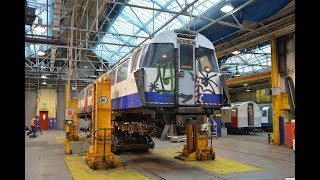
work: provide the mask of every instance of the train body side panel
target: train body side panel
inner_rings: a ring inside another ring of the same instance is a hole
[[[145,71],[144,82],[145,98],[146,104],[174,104],[175,97],[174,96],[175,88],[174,81],[174,74],[173,76],[174,70],[172,69],[167,69],[160,67],[156,68],[144,68]]]
[[[125,109],[136,108],[140,107],[140,99],[139,95],[137,91],[136,82],[132,73],[128,74],[127,79],[115,84],[111,87],[111,95],[112,103],[111,101],[112,110]]]

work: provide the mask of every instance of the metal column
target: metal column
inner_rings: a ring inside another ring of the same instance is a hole
[[[272,100],[273,120],[273,132],[272,141],[274,144],[275,145],[280,145],[280,138],[279,121],[280,111],[281,99],[279,85],[279,78],[278,65],[277,52],[276,43],[276,39],[277,38],[273,37],[271,39],[271,72],[272,92]]]

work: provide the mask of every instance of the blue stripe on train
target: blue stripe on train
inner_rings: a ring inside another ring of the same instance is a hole
[[[203,94],[201,95],[200,96],[203,104],[204,103],[209,103],[222,104],[222,94]]]
[[[145,98],[146,102],[150,102],[165,103],[174,103],[174,93],[169,93],[165,92],[161,93],[157,92],[145,92]]]
[[[264,126],[268,127],[273,126],[273,123],[261,123],[261,126],[264,127]]]
[[[127,109],[140,107],[140,97],[138,93],[134,93],[129,95],[117,98],[111,100],[111,104],[112,110],[119,109]]]
[[[119,109],[127,109],[140,107],[140,97],[138,93],[134,93],[129,95],[113,99],[112,99],[111,103],[112,107],[112,110]],[[174,103],[174,93],[169,93],[165,92],[161,93],[157,92],[145,92],[145,98],[146,102],[159,103]],[[203,94],[201,98],[202,102],[205,103],[212,103],[221,104],[222,102],[222,95],[220,94]]]

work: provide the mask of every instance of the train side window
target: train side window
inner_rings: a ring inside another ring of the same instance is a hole
[[[142,51],[142,49],[140,49],[133,55],[132,60],[131,70],[130,73],[132,73],[135,69],[136,71],[136,67],[139,60],[140,55]]]
[[[142,67],[153,67],[153,68],[157,67],[157,64],[162,66],[165,68],[169,68],[170,64],[174,65],[173,64],[174,55],[173,57],[174,51],[174,45],[171,43],[153,43],[155,44],[150,44],[145,48],[144,48],[141,60],[143,59],[143,62],[139,62],[142,64]]]
[[[219,72],[219,71],[216,59],[214,54],[214,50],[202,47],[199,47],[197,50],[198,59],[199,63],[199,70],[201,71],[205,71],[207,72],[209,67],[211,72]]]
[[[92,95],[92,85],[89,85],[88,88],[88,97]]]
[[[262,117],[267,117],[267,110],[262,110]]]
[[[126,61],[126,62],[122,64],[122,65],[118,67],[117,79],[117,83],[118,83],[126,79],[127,78],[128,66],[128,61]]]
[[[83,100],[84,95],[84,91],[82,90],[80,94],[80,100]]]
[[[116,71],[115,69],[111,71],[108,76],[109,76],[109,80],[111,85],[114,85],[115,81],[115,77]]]

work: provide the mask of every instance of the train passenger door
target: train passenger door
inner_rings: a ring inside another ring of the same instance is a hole
[[[247,108],[248,112],[248,126],[251,127],[249,126],[254,126],[254,113],[253,104],[251,103],[248,104],[248,110]]]
[[[177,70],[176,82],[177,86],[177,93],[176,100],[179,105],[186,105],[186,106],[195,104],[195,55],[194,44],[179,44],[178,47],[179,51],[178,55]]]

